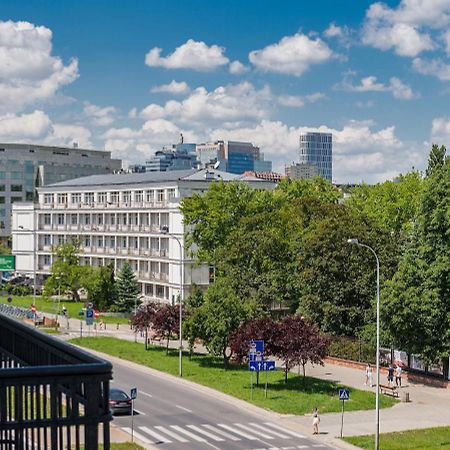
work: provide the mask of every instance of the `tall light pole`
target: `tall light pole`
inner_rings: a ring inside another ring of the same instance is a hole
[[[183,246],[181,242],[178,237],[171,233],[170,234],[168,226],[162,226],[161,230],[163,234],[170,236],[176,240],[179,246],[180,252],[180,279],[179,310],[179,376],[182,377],[182,316],[183,294]]]
[[[376,317],[376,419],[375,442],[375,450],[379,450],[379,442],[380,420],[379,415],[380,375],[380,369],[379,365],[380,361],[380,270],[379,259],[374,249],[367,245],[361,243],[356,239],[347,239],[348,243],[369,249],[374,255],[376,260],[377,274],[377,294]]]

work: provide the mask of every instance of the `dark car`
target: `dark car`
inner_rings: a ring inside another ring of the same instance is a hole
[[[110,391],[109,406],[111,411],[113,415],[122,414],[131,414],[132,410],[132,401],[128,394],[122,390],[113,387]]]

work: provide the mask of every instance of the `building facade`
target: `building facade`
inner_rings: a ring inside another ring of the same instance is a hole
[[[13,253],[16,257],[16,271],[23,273],[32,273],[36,270],[39,280],[49,274],[53,260],[52,248],[59,244],[75,240],[80,243],[80,263],[93,266],[112,264],[117,273],[128,260],[138,279],[142,294],[145,298],[165,302],[174,302],[180,292],[181,284],[184,297],[188,295],[192,283],[204,288],[209,284],[210,274],[209,266],[196,264],[181,249],[177,241],[184,245],[185,228],[179,206],[182,199],[207,190],[210,183],[220,180],[226,182],[243,180],[254,188],[272,189],[276,184],[255,178],[246,178],[218,171],[200,170],[157,172],[94,176],[58,183],[38,189],[39,203],[16,203],[13,208]]]
[[[300,134],[299,143],[299,160],[300,164],[315,166],[317,167],[317,174],[331,182],[332,180],[332,133],[309,132],[305,132]]]
[[[304,164],[294,163],[291,165],[285,167],[285,174],[288,178],[293,179],[311,179],[319,175],[318,166],[314,164]]]
[[[55,147],[25,144],[16,144],[0,143],[0,239],[5,240],[11,233],[10,219],[11,215],[11,205],[17,202],[28,201],[33,201],[36,187],[83,176],[94,174],[106,174],[121,169],[121,160],[111,158],[111,153],[106,151],[89,150],[78,148]]]
[[[196,146],[197,157],[202,168],[209,167],[215,165],[221,170],[231,173],[238,174],[242,174],[247,171],[268,172],[272,171],[272,162],[264,160],[264,155],[261,153],[259,148],[248,142],[228,141],[215,141],[210,143],[203,143]]]

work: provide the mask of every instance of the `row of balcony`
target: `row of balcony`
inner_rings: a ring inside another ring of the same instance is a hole
[[[108,247],[86,246],[82,246],[80,250],[84,253],[119,255],[136,256],[159,257],[164,258],[168,257],[169,252],[165,249],[160,250],[156,249],[140,248],[124,248]],[[39,245],[39,251],[48,252],[52,252],[52,245]]]
[[[40,203],[40,209],[59,209],[57,210],[66,209],[91,209],[95,208],[100,209],[104,208],[107,209],[130,208],[162,208],[167,207],[169,201],[139,202],[132,201],[128,202],[114,202],[100,203],[96,202],[88,203]]]
[[[39,227],[39,231],[76,231],[81,233],[90,231],[95,232],[134,232],[157,233],[161,233],[161,227],[166,225],[122,225],[112,225],[108,224],[98,225],[63,224],[41,224]]]

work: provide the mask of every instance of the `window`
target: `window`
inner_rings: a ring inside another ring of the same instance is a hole
[[[23,201],[22,197],[12,197],[11,199],[11,203],[19,202]]]
[[[44,225],[51,225],[51,215],[49,214],[44,214],[43,218],[44,220]]]
[[[26,201],[33,201],[34,199],[34,193],[31,191],[27,191],[26,194]]]
[[[105,204],[107,203],[107,192],[99,192],[97,195],[98,203]]]
[[[54,198],[53,194],[44,194],[44,204],[53,204],[53,200]]]
[[[101,236],[100,235],[97,239],[97,246],[99,247],[103,247],[104,245],[103,241],[103,237]]]
[[[157,190],[157,202],[163,202],[164,200],[164,190],[160,189],[162,190]]]
[[[172,188],[167,190],[167,199],[169,200],[175,197],[175,189]]]
[[[43,262],[45,266],[49,266],[51,263],[51,259],[50,255],[44,255],[43,260]]]
[[[91,223],[91,219],[89,214],[86,214],[84,217],[84,224],[86,225],[90,225]]]
[[[71,217],[71,224],[73,225],[77,225],[78,223],[78,218],[76,214],[72,214]]]
[[[5,204],[5,197],[4,196],[0,196],[0,204]]]
[[[65,235],[58,235],[58,240],[57,238],[58,245],[64,244],[65,241],[64,236]]]
[[[50,246],[51,244],[51,235],[44,235],[44,245],[46,246]]]
[[[22,172],[18,171],[11,171],[11,175],[10,176],[11,180],[21,180],[22,178]]]
[[[122,201],[125,203],[130,203],[131,201],[131,191],[124,191],[122,194]]]
[[[72,193],[71,196],[71,203],[74,204],[80,204],[81,202],[81,193]]]
[[[135,202],[139,203],[143,202],[143,191],[135,191]]]
[[[57,196],[57,203],[60,204],[67,204],[67,202],[68,198],[67,193],[58,193]]]
[[[0,185],[0,191],[4,192],[5,190],[5,185]]]
[[[13,184],[12,186],[11,184],[11,191],[14,192],[21,192],[22,190],[22,185],[17,185]]]
[[[93,205],[94,203],[94,193],[92,192],[88,192],[84,194],[84,203],[88,205]]]
[[[64,214],[57,214],[57,224],[60,225],[64,225],[65,221],[64,218],[65,220]]]
[[[154,201],[154,192],[153,190],[149,190],[145,192],[146,196],[146,202],[153,203]]]
[[[86,236],[84,239],[84,246],[86,247],[90,247],[91,243],[91,241],[90,236]]]
[[[119,192],[111,192],[111,203],[118,203],[119,201]]]

